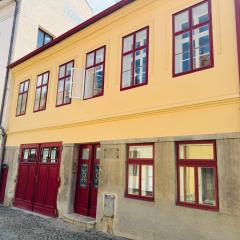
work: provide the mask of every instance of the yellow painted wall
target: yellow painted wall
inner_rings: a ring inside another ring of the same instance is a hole
[[[213,35],[214,57],[215,67],[210,69],[174,78],[172,76],[172,14],[201,1],[193,0],[136,0],[136,1],[66,40],[16,67],[12,71],[14,82],[8,128],[8,146],[16,146],[22,143],[57,141],[61,140],[65,143],[98,141],[115,139],[172,136],[233,132],[240,132],[240,106],[235,19],[234,0],[212,0]],[[85,66],[86,53],[106,44],[106,60],[104,96],[84,101],[73,99],[72,104],[55,108],[59,65],[73,59],[75,60],[75,67],[81,68]],[[148,85],[120,92],[121,53],[122,37],[145,26],[150,27],[149,80]],[[36,76],[50,69],[50,77],[47,106],[45,111],[33,113],[36,83]],[[27,106],[26,115],[18,117],[15,116],[19,83],[30,78],[30,87]]]

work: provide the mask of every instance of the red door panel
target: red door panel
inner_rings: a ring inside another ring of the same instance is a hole
[[[76,187],[75,202],[75,212],[87,216],[96,217],[96,209],[97,201],[98,185],[99,167],[99,163],[100,145],[80,145],[79,158],[78,171]]]
[[[57,212],[56,209],[56,205],[57,193],[59,185],[58,181],[59,177],[59,166],[61,155],[61,143],[47,143],[49,144],[27,145],[22,145],[21,151],[17,184],[14,205],[20,207],[33,211],[47,215],[52,216],[56,216]]]

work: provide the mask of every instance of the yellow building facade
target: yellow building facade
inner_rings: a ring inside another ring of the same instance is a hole
[[[9,165],[9,173],[5,195],[5,205],[13,205],[20,174],[19,165],[24,165],[24,143],[30,151],[36,143],[41,152],[34,155],[42,157],[45,148],[50,148],[46,143],[58,143],[59,149],[58,161],[59,174],[57,191],[55,206],[59,216],[65,218],[73,212],[80,213],[76,201],[81,201],[83,194],[89,207],[92,195],[96,197],[96,228],[135,239],[239,239],[240,233],[240,164],[240,110],[238,48],[236,26],[236,6],[234,0],[213,0],[209,1],[189,0],[138,0],[134,1],[121,1],[107,12],[87,26],[83,25],[58,42],[11,65],[12,82],[11,107],[9,111],[5,163]],[[94,76],[101,94],[87,99],[67,98],[68,104],[58,104],[59,82],[63,79],[70,79],[67,71],[60,77],[60,66],[73,60],[75,69],[86,69],[89,54],[98,49],[104,49],[105,56],[100,60],[95,56],[95,70],[102,65],[102,73]],[[34,112],[38,85],[38,75],[48,72],[48,90],[46,94],[46,109]],[[92,170],[86,170],[91,182],[97,181],[99,191],[77,190],[79,184],[87,184],[82,177],[84,166],[93,169],[98,164],[99,179],[92,179]],[[23,114],[17,114],[21,83],[28,80],[26,108]],[[92,165],[86,165],[84,156],[86,148],[88,152],[95,151]],[[137,65],[139,54],[144,54],[144,60]],[[130,84],[128,71],[135,71]],[[91,214],[80,209],[82,215],[93,216]],[[143,36],[144,40],[139,45],[137,39]],[[125,51],[128,41],[132,42],[129,49]],[[38,204],[37,212],[45,213]],[[97,82],[103,76],[105,84]],[[179,52],[178,41],[183,41]],[[125,75],[127,88],[122,83]],[[135,81],[140,73],[141,77],[139,82]],[[49,144],[52,152],[55,145]],[[27,180],[22,180],[21,184],[27,184]],[[18,202],[17,206],[27,206]],[[130,66],[124,70],[125,64]],[[33,211],[33,203],[29,203]],[[129,62],[128,55],[133,60]]]

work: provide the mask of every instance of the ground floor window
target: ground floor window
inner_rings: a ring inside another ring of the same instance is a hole
[[[128,153],[127,162],[127,177],[126,196],[128,197],[137,198],[145,200],[153,200],[154,196],[154,185],[153,187],[154,179],[154,144],[129,144],[127,147],[127,155]]]
[[[178,192],[177,201],[178,205],[183,205],[192,207],[218,210],[218,193],[217,168],[216,149],[216,145],[215,141],[195,141],[193,142],[177,142],[177,164],[178,186]]]

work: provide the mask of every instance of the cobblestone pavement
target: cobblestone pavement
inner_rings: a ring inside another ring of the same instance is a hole
[[[76,226],[66,223],[59,219],[38,216],[21,210],[7,208],[0,205],[0,240],[63,240],[124,240],[123,238],[115,237],[98,232],[94,231],[82,231]]]

